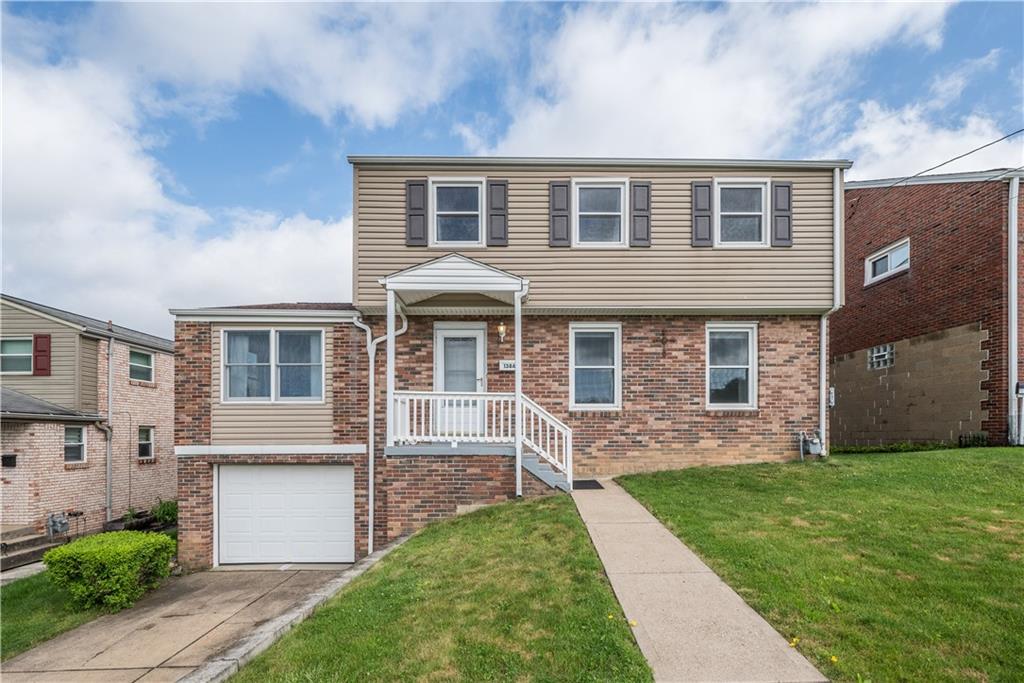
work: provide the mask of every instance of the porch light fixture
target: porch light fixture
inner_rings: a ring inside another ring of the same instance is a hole
[[[497,327],[497,331],[499,339],[499,343],[504,342],[507,331],[506,325],[503,321],[498,323]]]

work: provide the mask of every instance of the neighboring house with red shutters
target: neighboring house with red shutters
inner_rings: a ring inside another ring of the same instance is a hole
[[[121,517],[128,509],[147,510],[160,499],[176,499],[176,466],[173,456],[173,341],[4,294],[0,299],[0,432],[2,436],[2,506],[4,531],[28,526],[42,532],[50,515],[71,514],[71,532],[92,532],[102,529],[104,522]]]
[[[899,442],[987,442],[994,445],[1020,442],[1020,298],[1022,209],[1019,196],[1020,170],[993,169],[985,171],[851,182],[846,185],[846,306],[833,316],[831,326],[831,382],[837,394],[832,416],[832,443],[847,445]]]
[[[516,497],[568,489],[580,478],[697,465],[791,460],[800,456],[800,436],[826,432],[827,318],[844,300],[841,263],[843,175],[847,161],[780,161],[504,158],[354,157],[354,291],[352,304],[285,304],[176,310],[176,449],[179,465],[179,560],[192,568],[221,563],[353,561],[377,545],[463,509]]]

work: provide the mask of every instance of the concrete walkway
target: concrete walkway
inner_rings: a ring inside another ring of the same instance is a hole
[[[209,571],[172,579],[131,608],[115,614],[106,615],[59,636],[3,663],[3,683],[27,681],[145,681],[176,681],[235,645],[264,623],[287,612],[343,574],[342,569],[318,571],[292,570],[267,571]]]
[[[823,681],[827,680],[797,651],[696,556],[639,503],[612,481],[602,481],[605,490],[576,490],[572,494],[627,618],[637,623],[633,632],[658,681]]]

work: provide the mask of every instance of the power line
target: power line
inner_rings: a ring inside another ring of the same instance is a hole
[[[934,170],[981,150],[996,144],[1024,132],[1024,127],[1010,133],[996,140],[992,141],[959,155],[945,161],[937,165],[896,181],[885,188],[887,190],[895,186]]]

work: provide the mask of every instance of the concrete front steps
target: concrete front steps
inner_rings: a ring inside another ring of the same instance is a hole
[[[64,543],[66,539],[62,537],[52,538],[45,534],[38,533],[34,527],[30,526],[3,532],[0,536],[0,571],[4,571],[39,561],[45,552]]]
[[[522,459],[523,467],[534,476],[552,488],[558,489],[568,492],[570,489],[565,474],[557,471],[545,460],[536,454],[527,450],[524,448]]]

